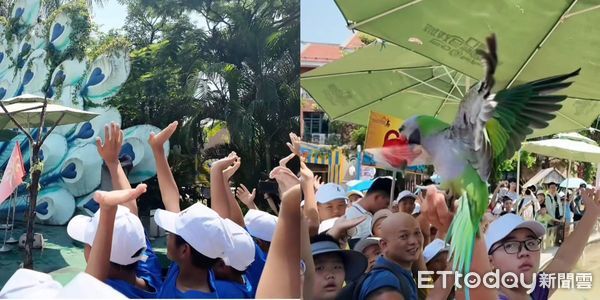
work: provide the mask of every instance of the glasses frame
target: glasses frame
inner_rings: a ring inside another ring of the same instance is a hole
[[[491,254],[498,250],[500,248],[504,248],[505,253],[508,254],[515,254],[520,253],[523,248],[530,252],[536,252],[541,251],[542,238],[536,238],[534,239],[528,239],[524,241],[510,241],[502,242],[497,246],[492,248],[489,254]],[[506,248],[507,243],[519,243],[519,246],[517,252],[511,253],[507,250],[507,246]],[[536,250],[530,250],[526,243],[533,240],[537,241],[537,246],[539,246],[540,247]]]

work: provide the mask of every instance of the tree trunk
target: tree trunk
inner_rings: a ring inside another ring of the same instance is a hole
[[[32,151],[30,171],[31,173],[31,184],[29,188],[30,198],[27,219],[27,229],[25,251],[24,268],[31,269],[33,270],[33,260],[32,253],[34,237],[34,228],[33,230],[36,214],[36,210],[39,180],[41,174],[41,170],[38,165],[39,163],[39,156],[40,144],[36,142],[32,144]]]

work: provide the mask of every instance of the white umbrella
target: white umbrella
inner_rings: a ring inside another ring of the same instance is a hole
[[[558,135],[556,138],[538,141],[528,142],[523,143],[521,150],[546,156],[561,158],[569,161],[567,172],[567,178],[564,183],[565,186],[571,186],[570,181],[575,179],[570,179],[569,176],[572,161],[583,161],[593,163],[600,163],[600,148],[597,143],[576,133],[566,133]],[[519,153],[517,173],[519,174],[520,168],[520,150]]]
[[[44,97],[32,95],[23,95],[2,101],[6,110],[0,108],[0,129],[8,129],[17,127],[6,113],[6,111],[11,114],[14,119],[20,124],[29,128],[38,128],[40,125],[40,116],[44,103]],[[96,113],[90,112],[55,104],[49,101],[46,107],[46,113],[45,122],[46,126],[61,125],[78,123],[88,121],[99,115]]]
[[[29,171],[31,175],[31,187],[37,187],[43,167],[39,160],[39,152],[45,140],[57,125],[63,125],[84,122],[92,119],[98,115],[97,113],[88,112],[52,103],[49,99],[40,96],[32,95],[23,95],[0,102],[0,129],[18,128],[27,136],[31,153],[31,166]],[[32,247],[34,238],[33,231],[33,223],[35,219],[35,209],[37,200],[38,192],[37,188],[29,188],[29,208],[27,214],[27,230],[25,248],[25,267],[32,267]],[[35,139],[29,130],[36,127],[40,131]],[[45,135],[42,132],[42,128],[52,126]]]
[[[564,180],[560,183],[560,187],[562,188],[573,189],[580,188],[578,187],[582,184],[588,185],[584,180],[574,177],[576,178],[568,178]]]

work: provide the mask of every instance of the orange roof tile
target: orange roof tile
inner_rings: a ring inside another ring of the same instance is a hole
[[[326,63],[342,58],[342,49],[339,45],[329,44],[314,43],[310,43],[305,47],[301,53],[301,61],[320,63]]]

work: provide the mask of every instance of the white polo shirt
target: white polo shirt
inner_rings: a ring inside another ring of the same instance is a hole
[[[346,210],[346,219],[352,219],[363,216],[367,216],[367,219],[361,223],[356,227],[356,233],[350,238],[362,238],[367,237],[371,235],[371,227],[372,219],[373,215],[357,203],[353,203],[351,207]]]

